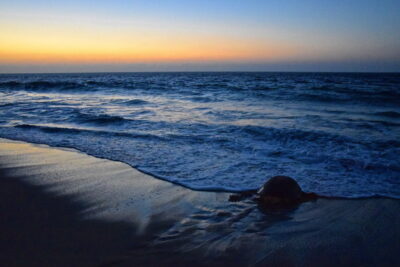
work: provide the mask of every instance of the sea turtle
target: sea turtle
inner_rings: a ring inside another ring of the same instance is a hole
[[[262,206],[268,208],[273,208],[288,207],[297,205],[304,202],[318,198],[318,195],[314,193],[307,193],[303,192],[299,185],[293,178],[286,176],[274,176],[267,181],[258,191],[248,191],[238,194],[230,196],[230,201],[238,201],[253,195],[256,194],[255,200]]]

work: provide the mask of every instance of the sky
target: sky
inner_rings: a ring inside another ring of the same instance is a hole
[[[0,0],[0,73],[29,72],[87,72],[120,71],[347,71],[400,72],[400,0],[216,0],[212,1],[168,0],[159,1],[113,0],[70,0],[66,1],[46,0]]]

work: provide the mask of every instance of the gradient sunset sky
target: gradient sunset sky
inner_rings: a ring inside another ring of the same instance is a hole
[[[0,73],[19,72],[148,71],[337,71],[400,71],[400,0],[247,0],[183,1],[175,0],[153,1],[116,0],[102,1],[73,0],[65,1],[35,0],[1,0],[0,6]]]

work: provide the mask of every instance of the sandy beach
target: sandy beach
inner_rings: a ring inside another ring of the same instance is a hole
[[[146,175],[123,163],[93,157],[72,149],[55,148],[4,139],[0,139],[0,265],[5,266],[188,266],[216,266],[220,265],[249,266],[400,266],[400,200],[384,198],[352,199],[321,199],[303,204],[292,210],[269,212],[260,210],[251,199],[238,202],[228,202],[230,193],[193,191]]]

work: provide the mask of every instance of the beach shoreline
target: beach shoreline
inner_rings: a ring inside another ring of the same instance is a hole
[[[196,266],[214,266],[228,264],[235,266],[338,266],[395,266],[400,264],[400,258],[397,254],[400,249],[400,200],[384,198],[354,199],[322,199],[301,205],[290,211],[264,213],[250,199],[235,203],[229,202],[229,193],[195,191],[154,178],[138,171],[123,163],[93,157],[71,149],[63,149],[5,139],[0,139],[0,184],[1,192],[0,207],[2,215],[0,225],[1,233],[0,242],[2,250],[0,261],[6,266],[97,266],[101,265],[122,266],[183,266],[189,264]]]

